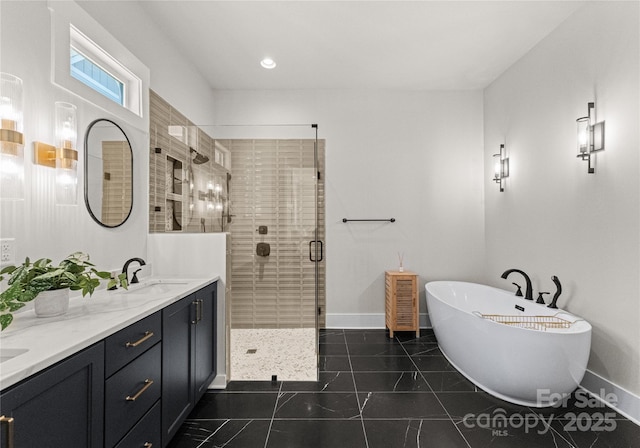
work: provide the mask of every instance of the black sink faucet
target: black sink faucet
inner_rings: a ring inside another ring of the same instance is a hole
[[[526,287],[525,296],[524,298],[528,300],[533,300],[533,294],[531,281],[529,277],[526,273],[521,270],[517,269],[509,269],[504,272],[501,276],[501,278],[506,279],[507,279],[508,275],[512,273],[512,272],[516,272],[522,275],[524,278],[526,282]]]
[[[137,262],[141,265],[139,266],[144,266],[146,263],[143,259],[139,258],[132,258],[128,260],[124,264],[122,272],[126,275],[127,284],[129,282],[128,275],[128,268],[131,262]],[[137,283],[137,278],[135,275],[132,281],[132,283]]]

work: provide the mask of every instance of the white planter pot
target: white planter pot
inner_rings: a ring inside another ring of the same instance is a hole
[[[34,300],[34,308],[35,314],[39,317],[49,317],[58,316],[66,313],[69,307],[69,288],[52,290],[39,293]]]

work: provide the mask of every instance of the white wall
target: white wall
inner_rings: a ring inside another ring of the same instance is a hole
[[[482,130],[482,92],[321,91],[215,91],[216,123],[245,124],[318,123],[320,139],[326,139],[326,210],[327,326],[384,326],[384,270],[398,268],[398,252],[404,253],[404,268],[419,273],[422,282],[437,279],[481,280],[484,255]],[[341,223],[344,218],[396,218],[396,223]],[[421,310],[425,312],[424,293],[421,286]]]
[[[151,69],[151,88],[195,124],[211,124],[213,112],[213,94],[209,85],[202,76],[184,56],[167,35],[149,17],[139,2],[127,1],[79,1],[78,3],[143,61]]]
[[[558,305],[588,320],[593,325],[592,348],[588,369],[636,394],[640,394],[640,343],[639,134],[639,4],[635,2],[592,2],[583,7],[486,89],[484,101],[486,218],[487,282],[505,288],[518,279],[500,280],[498,275],[507,268],[518,267],[531,274],[536,291],[555,291],[550,276],[557,275],[564,286]],[[595,100],[598,120],[606,120],[606,150],[597,155],[596,174],[587,174],[587,163],[576,159],[576,118],[586,115],[587,102]],[[503,194],[491,181],[491,154],[496,152],[500,143],[505,143],[510,160],[511,172]]]
[[[56,262],[72,252],[80,250],[88,253],[100,269],[119,269],[129,257],[146,255],[148,168],[148,120],[144,132],[117,118],[103,108],[90,103],[57,86],[52,83],[52,38],[50,13],[46,2],[2,2],[0,6],[1,34],[0,69],[22,78],[24,84],[25,200],[16,202],[0,201],[0,235],[4,238],[16,238],[16,261],[21,262],[27,255],[33,259],[48,257]],[[115,229],[108,229],[100,226],[92,220],[84,204],[83,194],[84,176],[84,131],[90,122],[99,117],[112,119],[120,124],[129,137],[134,153],[134,202],[131,217],[124,225]],[[79,163],[78,206],[56,206],[54,202],[55,169],[33,165],[33,141],[54,144],[54,105],[55,101],[66,101],[77,105]]]
[[[50,12],[46,1],[4,2],[0,3],[0,69],[22,78],[24,82],[25,138],[25,200],[17,202],[1,201],[0,206],[0,237],[16,239],[17,262],[28,256],[33,259],[46,256],[56,261],[76,250],[87,251],[101,269],[120,269],[126,259],[136,256],[147,257],[148,209],[148,158],[149,144],[148,103],[144,108],[142,131],[110,113],[102,106],[92,104],[57,86],[51,82],[52,36]],[[100,25],[138,58],[151,72],[150,87],[175,105],[181,112],[194,121],[210,122],[212,114],[211,100],[212,93],[204,80],[147,16],[136,2],[100,2],[82,2],[82,6]],[[92,220],[85,207],[83,197],[84,173],[83,139],[86,126],[96,118],[109,118],[121,125],[131,141],[134,157],[134,198],[132,214],[126,224],[114,229],[103,228]],[[77,207],[61,207],[54,204],[54,170],[33,165],[33,141],[53,142],[53,106],[55,101],[67,101],[78,105],[79,191]],[[61,2],[52,1],[51,5],[62,10]]]

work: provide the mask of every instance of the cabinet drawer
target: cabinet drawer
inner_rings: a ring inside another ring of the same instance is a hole
[[[113,447],[138,421],[152,406],[160,398],[161,390],[161,342],[141,355],[106,381],[105,386],[105,447]]]
[[[161,313],[158,312],[150,316],[123,329],[107,338],[105,348],[105,375],[107,378],[161,340]]]
[[[151,409],[116,446],[115,448],[161,448],[161,403],[159,400]]]

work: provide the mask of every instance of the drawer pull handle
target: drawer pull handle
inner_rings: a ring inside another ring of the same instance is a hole
[[[136,401],[150,386],[154,384],[154,380],[147,379],[143,382],[145,383],[144,385],[135,395],[131,396],[128,396],[124,399],[127,401]]]
[[[14,448],[14,418],[10,417],[5,417],[3,414],[0,418],[0,423],[6,423],[7,427],[5,435],[6,445],[7,448]]]
[[[143,446],[143,448],[152,448],[153,444],[150,442],[146,442]]]
[[[128,342],[126,343],[126,347],[136,347],[150,338],[154,336],[154,333],[150,331],[146,331],[143,337],[137,341],[132,343],[133,342]]]

